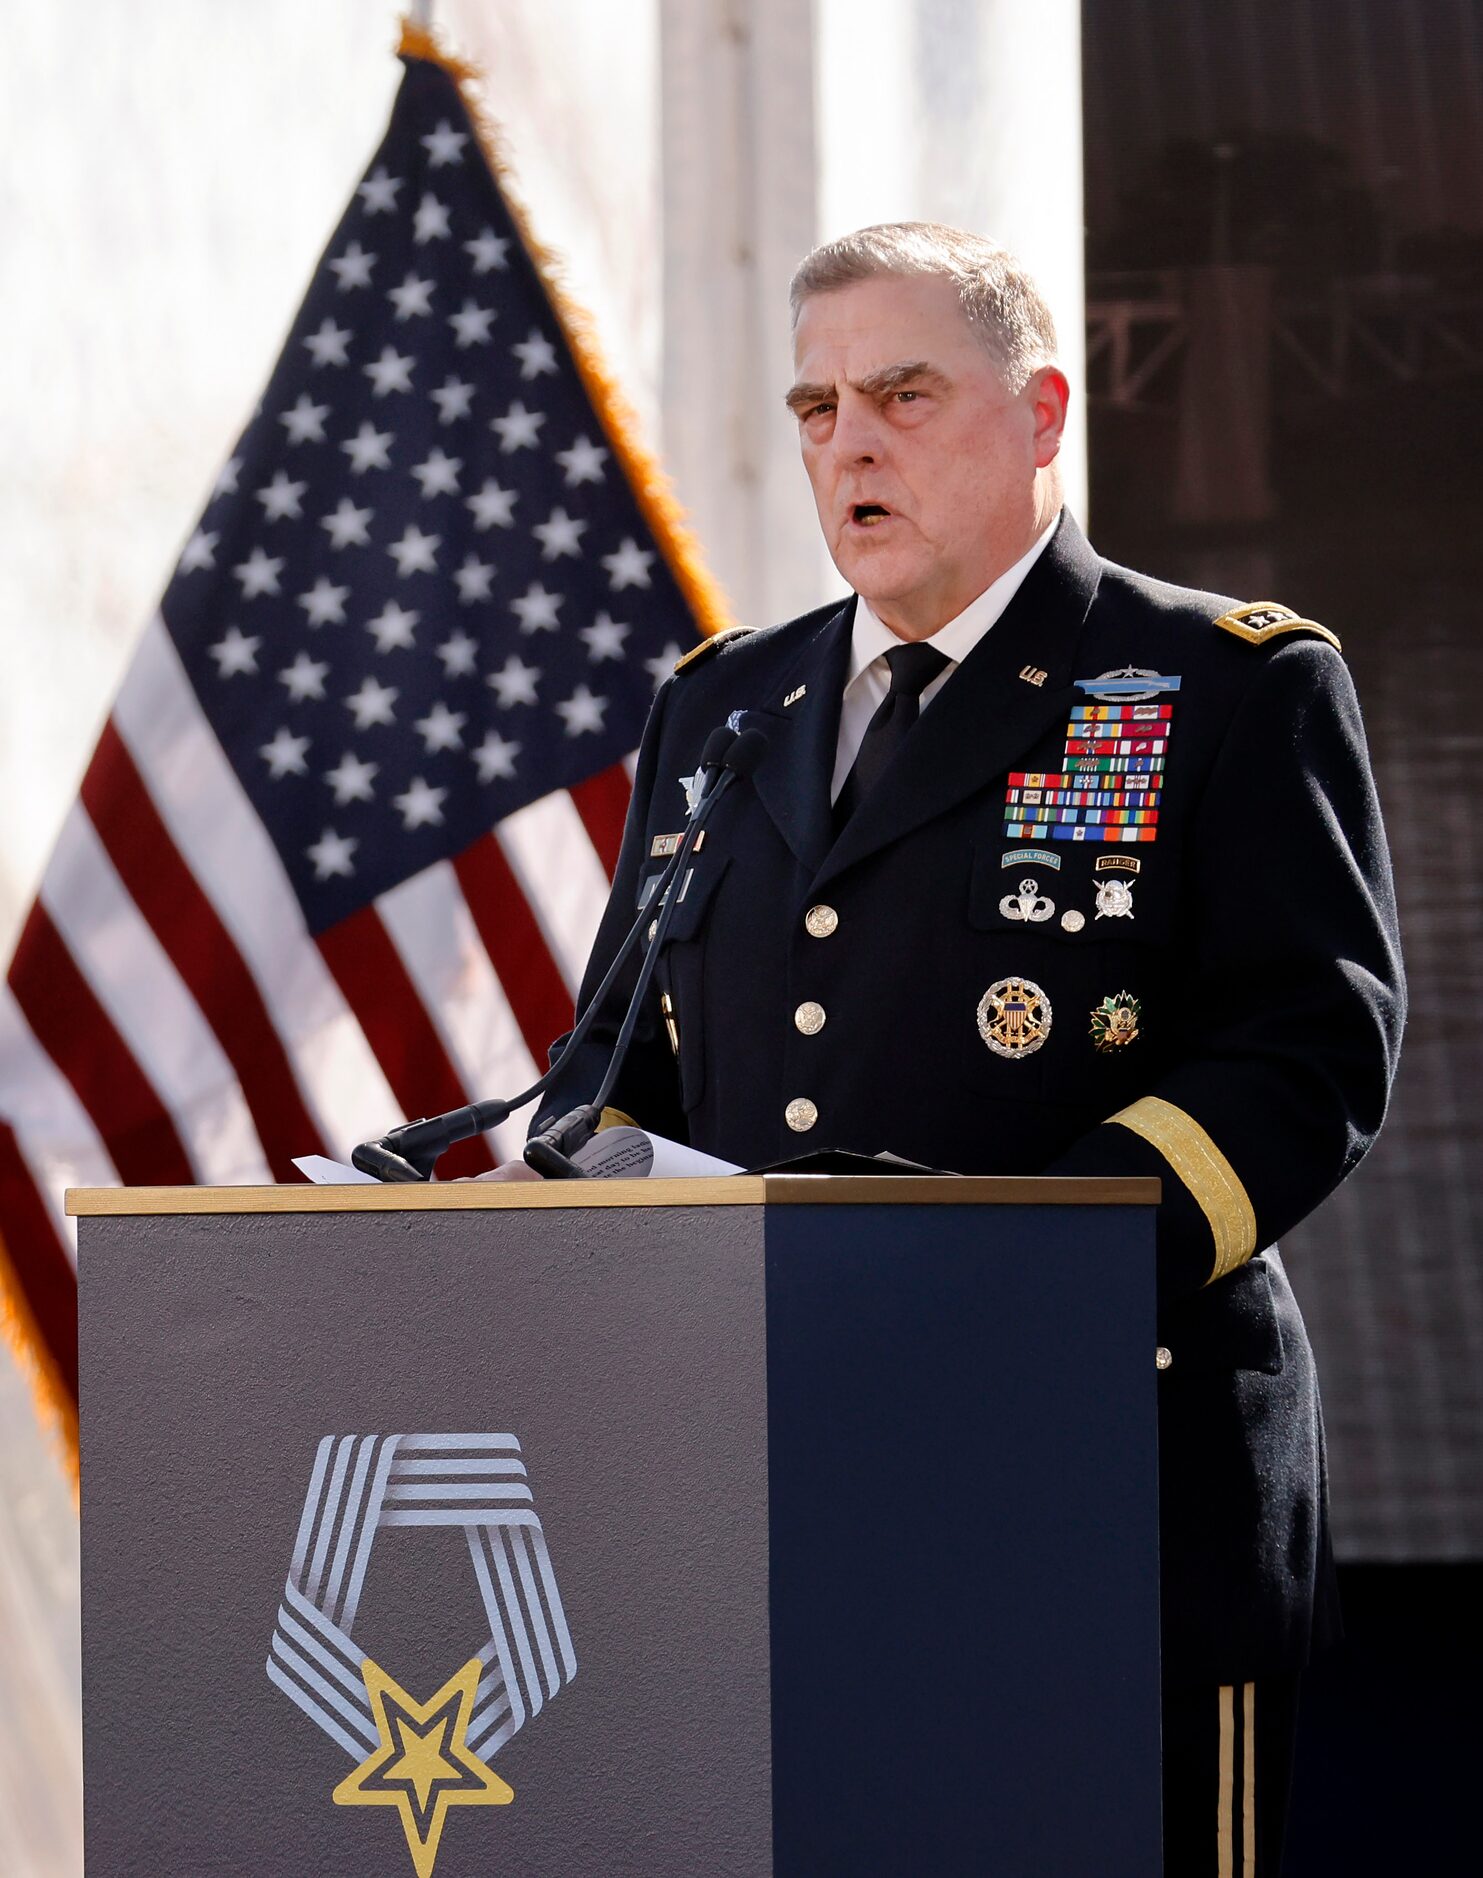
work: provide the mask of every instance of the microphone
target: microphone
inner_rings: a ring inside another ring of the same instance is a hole
[[[359,1143],[351,1154],[352,1165],[383,1183],[427,1182],[440,1155],[458,1142],[499,1126],[518,1108],[545,1089],[557,1073],[566,1052],[585,1039],[637,941],[654,917],[646,904],[635,920],[602,980],[568,1036],[563,1054],[531,1086],[509,1099],[491,1098],[428,1118],[419,1118],[392,1129],[383,1137]],[[691,810],[687,838],[660,875],[654,898],[665,898],[709,813],[709,806],[730,778],[736,745],[756,732],[736,733],[724,724],[712,731],[703,747],[695,778],[696,801]],[[583,1141],[595,1131],[599,1108]],[[562,1155],[572,1174],[580,1172]]]
[[[591,1101],[572,1110],[527,1142],[523,1159],[545,1178],[589,1178],[570,1157],[593,1136],[629,1049],[638,1018],[679,901],[678,895],[666,890],[653,935],[598,1092]],[[700,800],[675,861],[686,864],[711,811],[735,782],[752,776],[766,751],[767,739],[758,729],[747,729],[735,734],[720,761],[720,774]]]

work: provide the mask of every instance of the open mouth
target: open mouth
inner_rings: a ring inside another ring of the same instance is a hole
[[[869,502],[863,502],[852,505],[849,517],[854,524],[864,527],[874,527],[890,518],[891,512],[881,504]]]

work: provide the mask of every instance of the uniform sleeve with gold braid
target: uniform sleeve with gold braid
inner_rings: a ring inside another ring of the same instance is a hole
[[[1187,983],[1180,1002],[1178,1040],[1142,1089],[1043,1171],[1056,1175],[1157,1175],[1165,1185],[1158,1226],[1160,1292],[1185,1296],[1226,1276],[1313,1211],[1368,1151],[1383,1118],[1404,1016],[1404,992],[1388,857],[1353,687],[1329,635],[1278,628],[1256,658],[1185,836],[1187,893],[1180,937]]]
[[[1156,1148],[1199,1207],[1209,1224],[1215,1248],[1211,1282],[1245,1262],[1258,1249],[1256,1219],[1248,1194],[1230,1164],[1204,1129],[1188,1114],[1159,1097],[1145,1097],[1107,1119],[1132,1131]]]

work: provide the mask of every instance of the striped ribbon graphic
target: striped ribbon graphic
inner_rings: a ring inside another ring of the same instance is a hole
[[[534,1509],[519,1441],[511,1434],[425,1433],[382,1436],[324,1436],[318,1446],[266,1666],[269,1679],[359,1764],[379,1741],[360,1665],[366,1653],[354,1641],[353,1628],[376,1536],[387,1527],[448,1527],[462,1529],[481,1592],[490,1634],[476,1654],[484,1666],[466,1739],[472,1752],[488,1760],[577,1673],[575,1654],[540,1519]]]

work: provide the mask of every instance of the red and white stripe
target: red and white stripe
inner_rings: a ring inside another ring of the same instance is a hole
[[[573,997],[614,869],[631,782],[625,763],[520,811],[452,860],[430,867],[317,939],[308,932],[280,860],[205,718],[161,619],[147,629],[33,906],[0,1000],[0,1232],[47,1342],[65,1339],[75,1253],[61,1198],[66,1185],[244,1183],[295,1179],[291,1156],[317,1150],[344,1159],[353,1145],[406,1117],[525,1087],[544,1065],[546,1045],[570,1023]],[[439,1172],[471,1173],[514,1151],[524,1131],[515,1118],[490,1140],[461,1144]]]

